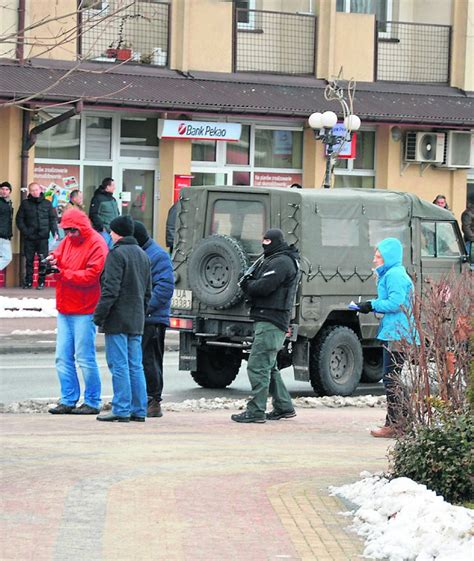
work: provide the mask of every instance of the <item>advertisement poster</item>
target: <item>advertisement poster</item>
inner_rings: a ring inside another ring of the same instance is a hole
[[[292,174],[268,172],[254,172],[254,187],[275,187],[286,188],[290,186],[295,183],[302,184],[302,174],[298,174],[296,173]]]
[[[50,200],[57,212],[60,217],[63,209],[69,200],[69,195],[72,190],[79,188],[79,175],[80,171],[78,165],[73,165],[35,164],[34,171],[34,181],[38,183],[41,187],[46,199]]]
[[[179,195],[182,188],[191,186],[191,179],[195,176],[189,175],[175,175],[174,178],[173,204],[179,199]]]

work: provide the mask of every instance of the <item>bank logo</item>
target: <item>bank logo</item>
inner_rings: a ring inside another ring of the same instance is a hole
[[[180,135],[184,135],[186,132],[187,127],[185,123],[181,123],[178,127],[178,134]]]

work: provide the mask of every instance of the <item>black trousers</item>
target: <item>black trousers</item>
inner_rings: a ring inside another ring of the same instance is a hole
[[[32,284],[33,278],[34,263],[34,259],[36,254],[42,254],[45,258],[48,254],[48,239],[42,239],[38,240],[24,240],[24,253],[26,261],[25,279],[24,280],[25,284]],[[45,275],[41,275],[38,280],[39,284],[44,284],[45,280]]]
[[[406,410],[404,389],[400,379],[405,357],[403,353],[391,350],[384,347],[383,352],[383,381],[386,393],[387,405],[386,426],[397,425],[401,425],[406,414]]]
[[[143,366],[145,374],[147,390],[147,396],[158,401],[162,401],[163,381],[163,363],[164,347],[166,328],[165,324],[146,324],[144,330],[142,341]]]

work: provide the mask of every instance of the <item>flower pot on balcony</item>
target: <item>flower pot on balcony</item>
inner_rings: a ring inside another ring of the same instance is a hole
[[[106,50],[106,54],[107,58],[116,58],[117,56],[117,49],[113,48],[109,48]]]
[[[119,61],[126,61],[131,59],[132,57],[132,49],[128,48],[120,48],[118,49],[117,50],[116,59]]]

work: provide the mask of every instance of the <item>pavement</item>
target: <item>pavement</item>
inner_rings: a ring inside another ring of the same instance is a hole
[[[360,559],[364,544],[347,527],[352,520],[339,514],[348,506],[329,494],[328,487],[358,480],[361,470],[378,471],[386,469],[387,446],[393,441],[370,438],[369,428],[383,421],[383,409],[299,409],[297,418],[262,424],[239,425],[230,421],[228,411],[166,413],[161,419],[147,419],[145,423],[99,423],[92,417],[1,414],[3,461],[1,473],[2,503],[0,559],[24,561],[195,561],[353,561]]]
[[[0,318],[0,355],[5,354],[30,352],[34,353],[43,352],[55,352],[56,336],[54,332],[56,328],[56,317],[16,317],[14,318]],[[25,290],[21,288],[0,288],[0,296],[14,298],[55,299],[55,288],[49,288],[39,291],[35,289]],[[179,349],[179,332],[168,329],[165,340],[165,349],[170,351]],[[103,351],[105,347],[104,334],[97,333],[96,345],[97,351]],[[39,303],[33,307],[41,307]],[[29,334],[25,331],[37,332]]]

